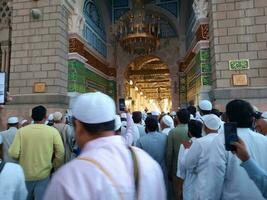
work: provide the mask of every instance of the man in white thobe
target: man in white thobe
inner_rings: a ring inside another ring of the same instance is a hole
[[[185,164],[185,169],[189,171],[193,171],[196,175],[196,179],[194,191],[193,199],[202,200],[206,200],[206,196],[203,192],[206,186],[206,176],[208,176],[207,166],[209,157],[208,156],[208,152],[210,151],[210,147],[212,144],[212,142],[217,135],[219,129],[221,124],[221,120],[217,116],[213,114],[209,114],[202,117],[203,123],[203,129],[206,135],[206,136],[200,138],[193,141],[192,145],[189,150],[186,157]]]
[[[128,143],[129,141],[127,142],[129,146],[130,145],[136,146],[136,144],[140,137],[140,135],[139,131],[132,118],[132,115],[127,111],[128,112],[121,113],[122,126],[121,127],[121,135],[126,138],[128,136],[126,136],[129,132],[130,131],[132,135],[132,143]]]
[[[5,162],[10,162],[17,163],[17,161],[11,158],[8,154],[8,150],[11,145],[12,144],[18,129],[19,123],[19,121],[17,117],[10,117],[9,116],[7,125],[8,129],[6,131],[0,132],[0,134],[3,138],[4,157],[4,159]]]
[[[140,149],[132,147],[128,148],[121,136],[116,136],[114,132],[115,104],[113,100],[108,96],[100,92],[84,94],[78,97],[73,107],[73,120],[77,143],[82,150],[81,155],[64,166],[55,174],[45,196],[44,200],[49,200],[53,199],[60,200],[69,200],[73,199],[86,200],[123,200],[121,199],[133,200],[137,199],[144,200],[162,200],[166,199],[166,193],[162,171],[158,163],[152,159],[149,155]]]
[[[168,136],[169,132],[173,129],[174,129],[174,121],[171,116],[167,115],[166,115],[164,116],[163,116],[160,122],[161,132]]]
[[[202,123],[197,120],[190,120],[188,124],[188,136],[191,138],[189,142],[184,142],[180,147],[178,158],[177,169],[177,177],[183,179],[183,200],[189,200],[193,199],[194,195],[194,188],[196,179],[196,175],[193,170],[186,170],[185,167],[185,161],[190,147],[192,142],[194,142],[197,138],[201,138],[202,136]]]
[[[207,169],[209,174],[206,178],[206,185],[205,192],[207,196],[206,200],[228,200],[232,199],[241,200],[261,200],[265,199],[256,185],[249,177],[245,170],[240,166],[241,162],[233,153],[225,150],[225,138],[224,134],[219,134],[214,140],[210,148],[209,160]],[[238,137],[242,139],[247,147],[249,153],[252,159],[256,161],[263,170],[267,170],[267,158],[265,153],[267,146],[267,138],[260,134],[256,133],[251,130],[253,122],[253,116],[254,112],[252,107],[249,103],[242,100],[234,100],[226,105],[226,113],[229,122],[236,122],[238,127],[237,131]]]

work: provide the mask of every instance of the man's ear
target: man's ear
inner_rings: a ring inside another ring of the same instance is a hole
[[[76,135],[80,136],[81,134],[82,132],[83,134],[83,130],[84,128],[82,124],[79,120],[75,120],[74,123],[75,131]]]

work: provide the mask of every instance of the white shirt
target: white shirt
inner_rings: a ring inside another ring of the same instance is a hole
[[[184,180],[183,185],[183,199],[186,200],[190,200],[194,199],[193,197],[194,193],[194,189],[195,185],[196,175],[193,170],[186,170],[185,167],[185,161],[188,154],[189,149],[185,149],[183,145],[180,146],[180,147],[177,164],[177,177],[178,177]],[[195,138],[190,138],[192,139],[190,140],[194,142],[197,139]]]
[[[195,185],[193,195],[193,199],[202,200],[206,200],[205,192],[204,194],[203,192],[206,186],[206,177],[209,176],[207,169],[208,161],[209,158],[208,153],[210,152],[213,140],[215,139],[218,134],[214,133],[212,133],[200,138],[199,138],[193,141],[192,145],[188,151],[185,161],[184,165],[185,169],[190,171],[196,174]]]
[[[129,146],[133,145],[135,146],[140,137],[139,129],[138,128],[134,122],[130,113],[127,113],[127,120],[126,127],[122,125],[125,123],[122,123],[121,131],[121,135],[125,140],[126,144]]]
[[[45,196],[44,200],[52,200],[50,199],[63,200],[75,199],[84,200],[120,200],[119,190],[125,200],[135,200],[135,191],[133,165],[133,161],[129,150],[125,144],[121,136],[111,136],[97,139],[87,143],[83,149],[80,157],[95,159],[111,176],[114,179],[118,186],[116,189],[109,178],[95,165],[87,161],[75,159],[61,168],[54,176]],[[163,176],[160,166],[146,153],[140,149],[134,148],[137,156],[139,169],[139,200],[162,200],[166,199],[166,194]]]
[[[228,200],[233,199],[240,200],[238,199],[247,200],[262,200],[264,199],[260,191],[255,184],[249,177],[245,170],[240,166],[241,162],[237,157],[230,152],[225,150],[225,139],[224,134],[219,134],[214,140],[210,150],[208,165],[209,176],[206,177],[207,184],[206,185],[206,192],[208,196],[207,200]],[[247,128],[238,128],[237,132],[239,137],[243,140],[252,159],[256,161],[263,170],[267,171],[267,158],[266,154],[267,146],[267,138],[260,134],[256,133],[251,130]]]
[[[27,190],[25,184],[25,179],[24,174],[22,169],[18,164],[10,163],[6,163],[1,173],[0,174],[0,199],[3,200],[25,200],[27,196]]]

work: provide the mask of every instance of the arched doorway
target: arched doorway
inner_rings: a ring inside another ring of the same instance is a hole
[[[126,96],[126,102],[127,106],[134,110],[144,111],[146,108],[148,111],[169,112],[172,106],[171,99],[171,88],[170,73],[169,69],[167,65],[161,58],[151,55],[146,56],[140,56],[131,61],[131,63],[129,64],[125,74],[126,80],[125,86]]]

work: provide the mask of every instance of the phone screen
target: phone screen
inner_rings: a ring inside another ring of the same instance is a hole
[[[5,104],[6,98],[6,74],[2,72],[0,74],[0,105]]]
[[[125,99],[119,99],[119,107],[120,111],[125,111],[125,107],[126,107],[125,103]]]
[[[235,147],[231,144],[234,142],[237,142],[238,141],[237,128],[237,124],[235,123],[225,123],[224,126],[225,142],[225,147],[227,151],[235,151]]]

